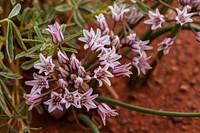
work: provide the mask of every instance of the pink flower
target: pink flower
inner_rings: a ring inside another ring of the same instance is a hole
[[[61,67],[58,68],[58,70],[59,70],[62,77],[65,78],[70,74],[70,71],[68,67],[66,66],[65,68]]]
[[[52,25],[48,25],[48,28],[46,30],[51,34],[53,43],[55,44],[60,43],[62,43],[64,39],[61,26],[56,22]]]
[[[86,107],[87,111],[90,111],[88,110],[93,109],[97,107],[93,100],[98,96],[98,94],[92,95],[91,95],[93,91],[93,90],[91,87],[88,91],[83,94],[80,94],[79,92],[80,99],[79,100],[79,104]]]
[[[70,58],[70,65],[75,72],[78,71],[78,70],[81,65],[80,61],[76,58],[75,54],[73,53]]]
[[[173,39],[171,38],[165,38],[162,42],[158,44],[159,48],[158,46],[158,51],[164,50],[163,51],[165,55],[168,54],[171,47],[173,43]]]
[[[144,75],[146,73],[146,69],[151,69],[151,67],[148,63],[147,60],[151,57],[147,57],[146,53],[143,53],[142,56],[134,57],[132,61],[132,64],[137,68],[138,74],[139,76],[140,74],[140,72],[141,70]]]
[[[127,22],[132,25],[137,23],[144,15],[142,12],[138,11],[137,10],[136,8],[132,8],[131,11],[131,12],[127,19]]]
[[[49,85],[47,79],[49,77],[45,76],[37,75],[35,72],[33,75],[34,80],[29,81],[25,81],[25,84],[30,86],[34,86],[33,87],[31,91],[31,94],[36,94],[37,93],[41,94],[41,90],[44,88],[49,88]]]
[[[145,50],[149,50],[153,49],[153,47],[148,45],[149,44],[149,40],[145,41],[144,41],[138,40],[140,41],[134,41],[136,42],[131,45],[132,49],[132,51],[133,51],[141,55]]]
[[[74,82],[76,86],[81,87],[83,83],[83,78],[82,78],[78,76],[79,77],[75,78]]]
[[[136,33],[131,33],[133,34],[129,34],[126,38],[126,43],[129,45],[135,44],[136,40]]]
[[[192,2],[192,0],[180,0],[178,1],[182,4],[181,5],[185,6],[186,5],[190,5]],[[199,1],[200,0],[198,0],[198,1]]]
[[[29,109],[29,111],[33,109],[32,108],[40,104],[42,100],[42,99],[41,95],[36,93],[37,94],[24,94],[23,96],[26,100],[26,104],[31,106],[29,107],[28,111]]]
[[[81,65],[78,69],[78,76],[83,77],[87,76],[86,75],[86,72],[84,67],[82,66]]]
[[[61,98],[61,95],[63,94],[59,94],[55,92],[52,92],[51,95],[51,99],[47,100],[49,101],[44,102],[45,105],[48,105],[48,112],[50,113],[54,111],[55,109],[59,109],[59,110],[63,111],[63,109],[61,105],[62,96]]]
[[[115,116],[119,114],[116,112],[116,110],[111,109],[107,104],[103,103],[102,103],[98,105],[98,113],[100,116],[105,127],[106,123],[106,116]]]
[[[118,49],[122,46],[120,40],[119,36],[115,35],[116,36],[111,36],[111,45],[115,47],[117,49]]]
[[[72,105],[76,107],[77,108],[82,108],[80,107],[82,106],[78,105],[78,101],[80,98],[78,95],[78,90],[77,90],[73,92],[69,92],[69,90],[67,89],[65,89],[65,93],[61,102],[62,103],[66,104],[65,105],[66,110],[67,109]]]
[[[129,12],[129,9],[127,9],[125,4],[119,6],[115,3],[114,2],[114,6],[108,6],[108,9],[109,7],[112,12],[112,18],[116,21],[121,21],[123,18],[124,13]]]
[[[99,26],[102,31],[102,35],[107,35],[108,34],[110,30],[109,31],[108,25],[104,16],[101,12],[97,17],[96,15],[96,18],[99,24]]]
[[[197,32],[196,37],[196,39],[199,43],[200,41],[200,32]]]
[[[86,49],[90,48],[92,52],[93,51],[96,52],[101,51],[104,46],[106,45],[110,45],[110,36],[108,35],[104,35],[102,36],[101,30],[99,28],[96,30],[96,34],[95,32],[91,27],[90,31],[86,30],[83,30],[83,33],[84,37],[77,38],[81,41],[84,42],[85,42],[84,49]]]
[[[144,21],[145,24],[149,24],[152,25],[151,29],[154,30],[158,28],[161,28],[162,27],[162,23],[166,22],[165,21],[164,16],[160,14],[159,10],[157,8],[155,12],[155,13],[151,11],[150,10],[148,14],[150,18],[151,19]]]
[[[193,19],[192,21],[191,16],[194,14],[192,13],[187,13],[187,7],[185,6],[181,12],[178,8],[176,8],[177,14],[176,18],[174,19],[178,21],[175,21],[182,26],[183,25],[186,23],[193,22]]]
[[[125,65],[118,66],[113,69],[112,74],[117,77],[122,77],[126,76],[131,77],[129,75],[133,73],[131,71],[130,73],[131,65],[130,67],[131,63],[127,63],[129,64],[123,64]]]
[[[39,69],[39,74],[43,72],[46,74],[44,75],[48,75],[49,73],[55,71],[53,69],[55,65],[52,63],[52,56],[48,56],[46,59],[40,52],[39,58],[40,56],[40,60],[41,62],[34,65],[34,68]]]
[[[58,82],[59,82],[59,86],[63,89],[66,89],[64,88],[68,87],[68,82],[63,79],[59,79]]]
[[[109,77],[113,77],[115,76],[111,74],[108,70],[108,66],[104,66],[104,67],[103,69],[100,65],[98,68],[94,70],[94,74],[95,73],[93,78],[95,78],[99,83],[99,87],[101,87],[103,83],[102,84],[102,80],[108,84],[110,87],[111,85],[111,83],[109,79],[107,78]]]
[[[68,64],[69,62],[69,58],[66,56],[68,55],[66,55],[59,50],[57,53],[58,58],[58,62],[62,64]]]
[[[198,0],[190,0],[193,2],[191,4],[194,9],[195,7],[195,10],[199,11],[200,9],[200,1]]]
[[[110,67],[113,68],[118,65],[120,64],[120,62],[116,60],[118,60],[123,56],[121,55],[116,54],[116,50],[115,47],[111,47],[113,48],[111,49],[112,48],[106,49],[104,53],[99,55],[100,56],[99,61],[101,65],[105,65]]]

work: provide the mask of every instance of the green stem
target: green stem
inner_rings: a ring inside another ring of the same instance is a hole
[[[98,129],[95,124],[91,121],[89,117],[83,114],[78,114],[78,119],[82,121],[91,129],[93,133],[100,133]]]
[[[193,113],[181,112],[177,112],[163,111],[157,110],[146,108],[141,107],[133,105],[127,104],[128,103],[123,103],[123,102],[108,98],[103,96],[99,96],[97,99],[103,102],[107,102],[118,106],[132,110],[138,111],[139,112],[151,114],[156,115],[163,116],[178,117],[200,117],[200,112],[198,113]]]
[[[8,21],[8,18],[7,18],[0,20],[0,23],[7,21]]]
[[[163,0],[158,0],[160,3],[164,5],[164,7],[162,11],[161,9],[161,13],[165,12],[168,8],[170,8],[174,10],[175,11],[177,10],[172,6],[170,5],[172,1],[173,0],[168,0],[167,2],[161,1]]]

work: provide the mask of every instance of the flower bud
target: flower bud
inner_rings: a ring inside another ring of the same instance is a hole
[[[179,0],[180,4],[184,6],[186,5],[190,5],[192,1],[193,0]]]
[[[53,25],[48,25],[48,28],[46,30],[50,33],[52,37],[52,41],[54,44],[61,43],[63,42],[64,38],[61,27],[56,21]]]
[[[62,64],[66,64],[69,63],[69,58],[63,53],[59,50],[57,54],[58,58],[58,62]]]
[[[59,79],[58,81],[61,88],[66,89],[64,88],[68,87],[68,82],[67,82],[63,79]]]

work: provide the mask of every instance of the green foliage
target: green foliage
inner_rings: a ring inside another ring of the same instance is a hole
[[[21,9],[21,5],[18,3],[12,10],[8,16],[9,19],[14,17],[19,14],[19,13]]]
[[[6,44],[6,48],[7,52],[10,62],[12,62],[14,58],[14,53],[13,49],[14,51],[13,44],[13,37],[12,26],[10,21],[8,21],[7,30]]]

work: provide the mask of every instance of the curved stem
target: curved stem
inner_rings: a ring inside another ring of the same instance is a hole
[[[99,96],[97,99],[101,101],[110,103],[118,106],[132,110],[134,110],[140,112],[156,115],[163,116],[178,117],[200,117],[200,111],[199,113],[179,112],[163,111],[157,110],[146,108],[141,107],[125,103],[124,103],[120,101],[114,100],[103,96]]]
[[[165,2],[161,0],[158,0],[160,3],[167,7],[172,9],[172,10],[176,11],[176,9],[172,6]]]
[[[87,123],[87,126],[91,129],[93,133],[100,133],[98,129],[94,123],[89,119],[89,117],[83,114],[78,114],[78,119],[79,119],[85,123],[86,125]]]

